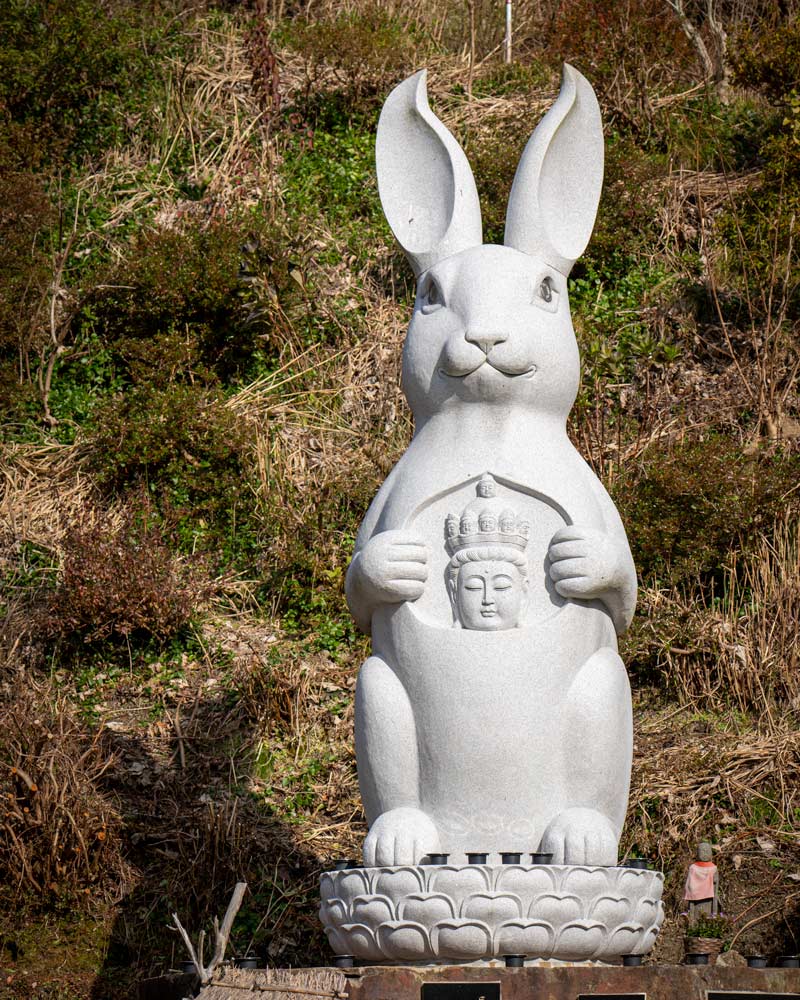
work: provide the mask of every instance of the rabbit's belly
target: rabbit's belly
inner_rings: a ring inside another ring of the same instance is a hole
[[[617,647],[613,627],[603,607],[569,603],[554,620],[531,627],[492,632],[434,628],[418,618],[410,605],[379,611],[372,625],[376,652],[394,669],[407,691],[414,716],[420,761],[421,808],[435,819],[447,851],[481,851],[480,837],[493,844],[508,843],[507,850],[534,849],[548,820],[567,805],[571,745],[564,732],[570,686],[585,662],[602,646]]]

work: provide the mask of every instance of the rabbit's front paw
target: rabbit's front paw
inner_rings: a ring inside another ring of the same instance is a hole
[[[364,843],[363,854],[364,864],[369,867],[380,866],[417,865],[425,855],[441,852],[439,835],[435,825],[428,815],[416,808],[402,807],[384,812],[375,820]]]
[[[428,547],[411,533],[401,530],[391,530],[375,534],[361,551],[359,569],[363,591],[375,601],[383,603],[397,603],[416,600],[422,595],[428,575]]]
[[[553,853],[553,863],[575,865],[616,865],[617,859],[618,841],[610,822],[604,815],[595,810],[586,808],[570,808],[557,815],[549,824],[541,842],[540,851]]]
[[[625,553],[613,539],[600,530],[573,525],[568,525],[556,532],[550,543],[548,557],[550,562],[549,575],[561,597],[577,599],[590,599],[603,597],[611,591],[621,588],[625,581]]]

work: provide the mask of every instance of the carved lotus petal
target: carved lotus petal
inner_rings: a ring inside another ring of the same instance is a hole
[[[325,873],[320,877],[320,894],[323,901],[337,897],[335,879],[332,875]]]
[[[346,935],[345,941],[347,946],[346,950],[336,954],[350,954],[358,958],[375,961],[382,959],[384,955],[376,939],[373,931],[370,927],[360,923],[351,923],[341,926]]]
[[[492,927],[504,921],[522,917],[522,905],[518,896],[507,893],[476,893],[467,898],[461,905],[460,917],[481,921]]]
[[[414,893],[398,904],[398,915],[400,919],[420,923],[431,928],[437,922],[455,917],[454,907],[450,898],[440,893]]]
[[[349,900],[358,895],[370,893],[369,880],[365,872],[361,870],[345,870],[334,875],[335,883],[335,890],[334,895],[344,899]]]
[[[386,957],[411,961],[424,959],[432,956],[429,935],[427,929],[420,924],[409,921],[390,921],[382,924],[377,931],[379,945]]]
[[[600,897],[591,905],[589,915],[591,919],[599,922],[609,927],[631,920],[634,914],[634,907],[629,898],[616,896],[605,895]]]
[[[634,920],[645,927],[649,927],[657,921],[659,916],[659,901],[651,898],[645,898],[640,900],[636,907]]]
[[[450,897],[459,905],[465,898],[477,892],[489,891],[491,887],[491,878],[489,870],[477,867],[459,868],[452,866],[431,867],[428,879],[428,891],[440,893]]]
[[[639,954],[639,948],[642,938],[643,926],[636,924],[624,924],[612,930],[605,952],[610,956],[617,957],[628,954]]]
[[[648,893],[651,887],[651,881],[650,877],[652,873],[645,870],[629,869],[625,869],[620,872],[618,876],[617,887],[617,892],[622,895],[626,895],[634,899],[638,899],[644,894]]]
[[[495,944],[494,951],[495,955],[518,954],[533,957],[547,958],[551,957],[555,936],[555,930],[549,924],[541,921],[513,920],[506,922],[499,927],[495,933]]]
[[[535,899],[529,907],[528,917],[534,920],[543,921],[557,927],[574,920],[580,920],[583,916],[583,903],[577,896],[552,893],[546,893]]]
[[[639,953],[646,953],[651,950],[660,931],[660,924],[649,928],[644,932],[641,945],[639,947]]]
[[[607,937],[607,931],[601,924],[589,921],[582,920],[569,923],[563,927],[557,937],[554,952],[561,960],[584,960],[592,958],[602,949]]]
[[[440,921],[434,930],[434,943],[438,957],[469,960],[479,959],[491,954],[491,931],[483,922],[463,919]]]
[[[371,896],[356,896],[351,905],[351,914],[353,922],[369,924],[373,926],[378,923],[395,919],[396,913],[392,900],[387,897],[375,895]]]
[[[324,929],[330,946],[335,955],[341,955],[350,954],[350,943],[346,934],[338,927],[329,926]]]
[[[546,893],[550,893],[557,889],[557,881],[556,870],[550,866],[543,866],[531,868],[526,868],[515,866],[502,866],[497,873],[496,882],[496,890],[514,893],[524,899]]]
[[[584,899],[589,899],[609,893],[609,881],[606,869],[599,869],[595,867],[581,866],[574,866],[566,872],[561,888],[563,892],[575,894]]]
[[[320,909],[320,919],[324,926],[332,924],[340,924],[348,920],[349,917],[347,905],[343,900],[336,898],[325,898],[323,895],[323,900]]]
[[[417,893],[423,890],[421,870],[409,867],[388,869],[380,869],[374,877],[372,889],[373,894],[388,896],[396,906],[400,900],[412,893]]]

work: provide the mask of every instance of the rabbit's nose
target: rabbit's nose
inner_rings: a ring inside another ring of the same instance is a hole
[[[477,345],[487,354],[497,344],[507,341],[507,334],[499,331],[489,331],[485,329],[471,329],[466,332],[466,340]]]

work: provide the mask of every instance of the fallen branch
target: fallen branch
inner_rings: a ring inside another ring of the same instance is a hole
[[[214,920],[215,946],[209,966],[203,967],[203,946],[205,935],[204,931],[200,931],[199,942],[199,958],[187,932],[179,920],[177,913],[172,914],[173,921],[185,944],[191,960],[194,965],[202,985],[210,984],[215,969],[223,962],[232,926],[240,908],[247,888],[247,883],[239,881],[236,885],[221,925],[215,916]]]

